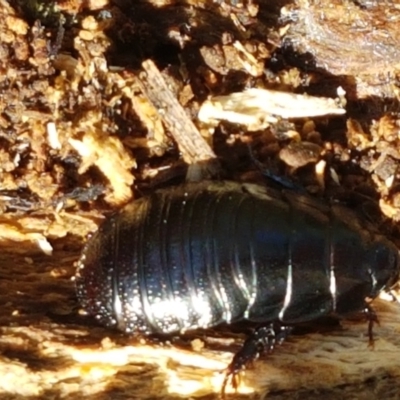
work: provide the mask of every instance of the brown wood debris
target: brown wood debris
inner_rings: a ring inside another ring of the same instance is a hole
[[[273,166],[275,172],[323,200],[345,201],[362,210],[365,200],[374,202],[381,231],[400,246],[400,108],[399,104],[400,32],[400,10],[395,0],[98,0],[12,1],[0,0],[0,305],[0,399],[189,399],[218,399],[224,369],[245,338],[243,333],[221,328],[169,338],[171,343],[126,336],[100,326],[80,312],[72,279],[86,237],[112,212],[136,196],[144,195],[158,187],[204,178],[202,163],[211,161],[222,167],[218,172],[224,179],[265,182],[257,167]],[[375,326],[375,348],[369,350],[364,320],[346,320],[333,327],[322,324],[288,338],[288,342],[244,372],[236,394],[229,386],[227,399],[259,399],[266,392],[269,399],[324,398],[397,399],[400,374],[400,308],[388,298],[375,302],[381,326]]]
[[[189,164],[209,160],[216,157],[214,152],[201,135],[199,131],[194,124],[169,88],[160,72],[151,60],[145,60],[142,65],[145,73],[141,74],[140,81],[141,83],[140,88],[148,98],[155,108],[160,117],[164,122],[179,147],[183,159]]]
[[[400,69],[400,32],[398,25],[400,18],[400,10],[396,2],[388,1],[348,1],[336,0],[328,2],[301,0],[297,0],[294,5],[287,7],[284,12],[289,19],[293,18],[295,22],[291,25],[286,38],[300,54],[307,54],[312,56],[310,63],[334,76],[345,76],[350,84],[351,80],[354,87],[350,94],[358,98],[381,95],[398,98],[399,94],[395,81]]]

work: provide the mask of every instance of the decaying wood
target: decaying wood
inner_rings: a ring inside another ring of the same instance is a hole
[[[171,399],[198,398],[217,399],[223,377],[223,371],[244,338],[240,335],[230,336],[221,331],[199,333],[173,344],[152,342],[131,338],[114,331],[96,326],[85,316],[76,316],[77,305],[71,276],[74,272],[73,264],[80,252],[56,251],[52,257],[40,255],[27,257],[2,253],[0,265],[0,302],[2,306],[0,337],[0,373],[3,378],[0,382],[0,398],[54,398],[72,399],[81,396],[89,399],[128,398],[146,399],[155,398]],[[308,398],[317,398],[317,393],[338,393],[338,385],[348,385],[344,390],[350,393],[353,384],[362,393],[361,382],[369,381],[380,390],[386,390],[385,382],[400,378],[400,314],[398,304],[380,300],[375,306],[381,324],[375,327],[375,347],[368,349],[367,326],[364,320],[342,322],[341,326],[325,332],[293,335],[272,354],[258,361],[242,375],[241,383],[236,394],[230,389],[227,399],[260,398],[260,393],[269,393],[272,399],[287,398],[272,393],[285,390],[296,398],[294,393],[301,388]]]
[[[400,219],[399,167],[400,119],[398,103],[399,31],[399,10],[394,1],[306,0],[213,1],[181,0],[4,1],[0,3],[0,399],[185,399],[189,398],[216,399],[223,379],[222,372],[246,336],[226,330],[197,332],[182,338],[170,338],[171,344],[132,338],[102,327],[80,313],[72,279],[86,235],[97,228],[104,215],[133,196],[132,181],[142,193],[148,191],[162,170],[173,170],[182,157],[190,163],[216,157],[227,165],[227,178],[236,179],[253,173],[255,168],[247,149],[246,129],[235,123],[219,122],[212,136],[196,118],[206,98],[227,100],[249,88],[266,88],[288,93],[290,101],[304,93],[333,98],[341,85],[346,93],[346,114],[313,120],[315,102],[307,103],[306,120],[256,125],[260,139],[260,154],[278,159],[288,167],[299,169],[298,179],[303,186],[313,185],[314,168],[323,166],[317,178],[321,196],[334,197],[344,189],[366,193],[379,200],[382,213],[396,222]],[[400,367],[400,306],[381,300],[376,305],[381,326],[375,326],[375,349],[368,348],[364,321],[343,321],[340,328],[290,336],[285,344],[244,372],[237,394],[229,392],[228,399],[259,399],[262,393],[268,393],[268,399],[398,399]],[[288,113],[279,117],[294,116],[293,104],[285,101]],[[394,225],[393,241],[400,242]],[[244,107],[241,98],[234,106]]]
[[[199,131],[169,88],[159,70],[151,60],[145,60],[142,65],[145,73],[141,75],[141,89],[153,104],[162,119],[169,129],[179,147],[183,158],[187,163],[191,164],[212,159],[216,157],[214,152],[201,135]]]
[[[351,75],[355,76],[384,74],[400,67],[400,50],[398,44],[400,37],[398,26],[400,11],[394,1],[362,1],[358,2],[338,0],[327,3],[311,0],[297,0],[298,9],[289,11],[300,14],[295,16],[298,23],[291,26],[288,36],[293,35],[293,41],[303,52],[310,51],[315,57],[316,65],[335,75]]]
[[[400,40],[400,32],[399,28],[400,12],[397,2],[387,1],[356,1],[338,0],[327,2],[316,0],[297,0],[294,6],[288,7],[283,14],[289,19],[293,18],[295,22],[291,25],[286,38],[300,54],[308,54],[307,61],[310,65],[326,71],[334,76],[346,76],[356,86],[357,98],[384,95],[398,98],[398,91],[394,82],[395,78],[400,71],[400,49],[398,44]]]
[[[276,123],[281,119],[293,119],[322,116],[337,115],[343,115],[346,111],[334,99],[288,93],[265,89],[254,88],[245,90],[244,92],[232,93],[230,95],[213,97],[202,104],[199,111],[198,118],[203,122],[209,124],[216,124],[220,121],[226,121],[239,124],[245,126],[247,131],[254,131],[264,129],[272,123]]]

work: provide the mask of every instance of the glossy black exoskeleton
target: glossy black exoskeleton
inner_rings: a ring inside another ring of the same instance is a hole
[[[340,205],[326,205],[291,191],[276,192],[257,185],[228,182],[201,182],[156,191],[152,195],[135,200],[106,220],[88,242],[80,260],[76,280],[78,296],[84,308],[102,323],[132,334],[171,333],[245,320],[257,322],[260,326],[235,356],[227,371],[227,377],[234,376],[263,349],[270,352],[276,342],[282,341],[293,325],[333,314],[340,316],[369,309],[365,299],[373,299],[383,290],[388,289],[398,280],[400,269],[398,248],[354,212]],[[374,314],[370,312],[370,337]]]

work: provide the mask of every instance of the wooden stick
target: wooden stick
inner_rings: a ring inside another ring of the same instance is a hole
[[[145,73],[141,74],[139,82],[142,91],[157,110],[160,116],[178,145],[183,158],[188,164],[191,164],[216,158],[215,154],[211,148],[202,136],[177,99],[153,61],[147,60],[141,63]]]

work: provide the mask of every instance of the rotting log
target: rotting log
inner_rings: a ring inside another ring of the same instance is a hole
[[[99,326],[89,317],[79,315],[73,280],[74,263],[80,252],[55,251],[54,256],[2,253],[0,261],[0,303],[2,304],[0,346],[0,373],[3,378],[0,383],[0,398],[62,398],[71,399],[83,396],[89,399],[127,398],[150,399],[170,399],[187,398],[216,399],[223,379],[222,371],[242,342],[244,335],[236,334],[229,335],[226,330],[195,333],[178,341],[170,338],[171,343],[133,338]],[[342,321],[341,326],[319,332],[293,335],[271,355],[263,357],[243,374],[237,395],[229,391],[228,399],[260,399],[260,393],[269,393],[268,398],[276,399],[297,398],[313,398],[357,395],[357,398],[370,399],[379,397],[397,399],[397,383],[400,378],[400,306],[381,299],[375,305],[381,325],[375,327],[375,344],[373,349],[368,348],[367,325],[363,319]]]
[[[399,203],[386,184],[399,162],[398,145],[398,114],[387,114],[387,99],[398,99],[398,11],[392,1],[260,0],[258,14],[251,8],[230,7],[223,1],[170,0],[136,1],[130,14],[121,9],[128,1],[83,2],[89,10],[80,10],[81,1],[54,1],[72,15],[87,11],[78,25],[65,25],[66,40],[54,43],[60,30],[25,20],[25,14],[15,11],[26,2],[0,0],[1,66],[1,138],[0,305],[0,398],[9,399],[111,399],[139,399],[216,398],[223,378],[222,372],[245,336],[217,331],[198,333],[163,345],[154,340],[141,341],[98,326],[88,317],[80,315],[72,278],[86,232],[93,230],[104,210],[91,198],[86,201],[95,215],[81,215],[79,204],[69,212],[55,212],[55,198],[70,199],[75,188],[85,190],[98,182],[98,173],[89,174],[99,158],[98,151],[81,159],[71,145],[90,140],[100,152],[105,140],[113,145],[115,162],[127,175],[103,167],[102,172],[114,172],[109,179],[130,191],[114,200],[118,205],[129,197],[133,178],[132,167],[140,150],[149,150],[150,144],[172,146],[156,119],[152,133],[150,125],[136,119],[130,107],[136,94],[131,88],[131,76],[139,76],[144,54],[163,66],[167,63],[159,49],[170,45],[176,58],[174,67],[181,73],[170,77],[177,85],[180,98],[189,92],[186,111],[192,116],[207,96],[225,95],[252,85],[282,87],[289,92],[313,92],[330,97],[336,96],[337,85],[342,85],[358,107],[361,97],[373,96],[373,115],[352,109],[333,134],[316,123],[315,130],[327,149],[332,148],[329,167],[338,169],[343,187],[356,180],[366,183],[365,172],[372,175],[375,189],[389,216],[399,220]],[[244,375],[237,394],[230,394],[229,398],[248,399],[260,398],[252,392],[267,392],[270,399],[398,398],[400,351],[400,320],[398,305],[380,301],[376,305],[380,322],[375,328],[375,349],[369,349],[364,321],[343,321],[340,328],[292,336],[272,354],[256,362]],[[287,62],[287,42],[294,47],[297,64],[274,63],[282,54]],[[53,245],[53,255],[45,255],[33,251],[38,243]],[[98,9],[89,9],[95,2],[105,4],[104,19],[94,19]],[[54,122],[58,136],[48,141],[46,127],[49,121]],[[228,145],[222,155],[227,161],[236,155]],[[130,74],[117,73],[110,65],[128,69]],[[51,51],[55,43],[59,54],[53,64]],[[167,166],[176,160],[165,150]],[[287,27],[281,27],[277,20],[288,17]],[[352,25],[358,20],[366,26],[354,30]],[[146,164],[151,158],[138,157],[138,163]],[[366,32],[376,41],[364,42]],[[365,165],[361,171],[347,166]],[[332,80],[333,94],[325,83]],[[6,207],[19,211],[15,217]],[[108,183],[111,195],[116,186]],[[144,125],[147,134],[139,135]],[[372,125],[371,118],[381,121]]]

